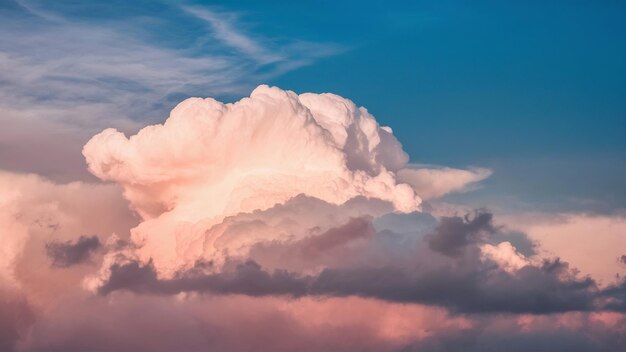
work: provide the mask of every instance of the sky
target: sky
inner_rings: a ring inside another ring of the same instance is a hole
[[[5,74],[2,104],[9,110],[65,123],[63,129],[94,129],[111,125],[139,129],[141,121],[160,122],[181,99],[191,96],[213,96],[229,102],[245,96],[258,84],[265,83],[300,92],[334,92],[367,107],[380,121],[393,127],[414,162],[458,166],[484,166],[498,170],[491,181],[499,192],[546,206],[567,199],[570,207],[580,210],[577,201],[610,203],[593,210],[606,213],[608,207],[626,207],[625,161],[626,145],[625,107],[626,84],[623,3],[619,1],[523,2],[504,4],[497,2],[373,2],[357,7],[350,2],[271,2],[189,3],[165,2],[114,2],[104,5],[62,1],[49,4],[33,1],[4,1],[0,8],[7,20],[2,24]],[[6,160],[8,166],[21,171],[44,172],[65,181],[86,176],[80,154],[73,152],[73,170],[59,170],[50,165],[31,165],[26,161]],[[34,99],[51,107],[42,113],[19,108]],[[217,27],[201,15],[204,7],[220,15]],[[536,170],[522,177],[509,173],[512,167]],[[77,145],[85,142],[88,134],[73,133]],[[43,70],[57,69],[58,75],[45,75]],[[57,142],[53,149],[71,149]],[[16,159],[4,151],[2,159]],[[43,140],[37,148],[49,147]],[[541,189],[548,183],[551,193]],[[25,153],[37,153],[23,146]],[[119,58],[122,50],[128,58]]]
[[[623,1],[339,1],[84,1],[0,0],[0,241],[0,351],[156,350],[285,351],[487,351],[505,348],[522,351],[619,351],[626,335],[626,6]]]

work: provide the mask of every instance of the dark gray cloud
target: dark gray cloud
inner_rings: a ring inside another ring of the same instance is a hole
[[[451,268],[421,271],[418,267],[411,270],[396,267],[336,269],[325,269],[318,276],[302,275],[282,270],[271,272],[264,270],[255,262],[240,263],[223,272],[211,274],[184,273],[172,279],[158,279],[154,267],[150,264],[143,266],[135,262],[112,267],[110,279],[100,290],[101,295],[120,290],[127,290],[139,293],[169,295],[184,292],[207,292],[219,294],[242,294],[252,296],[285,295],[293,297],[301,297],[306,295],[343,297],[354,296],[380,299],[393,302],[414,303],[442,306],[454,312],[465,313],[520,313],[543,314],[576,311],[589,311],[600,309],[624,311],[625,287],[615,287],[602,291],[597,288],[595,282],[589,278],[563,278],[564,272],[568,270],[567,264],[556,260],[540,266],[527,266],[512,274],[495,268],[480,271],[468,270],[459,273]],[[603,297],[609,297],[613,300],[608,305],[600,302]]]
[[[626,255],[623,255],[619,257],[618,260],[620,263],[626,265]]]
[[[429,244],[431,249],[449,256],[456,256],[460,255],[462,250],[470,244],[483,240],[487,235],[496,232],[492,223],[493,215],[485,211],[477,211],[473,216],[467,215],[464,217],[443,217],[440,222],[435,231],[429,238]]]
[[[620,331],[592,320],[587,316],[576,317],[582,324],[575,327],[567,327],[554,322],[543,323],[541,329],[527,330],[521,329],[505,319],[498,319],[479,321],[474,327],[466,329],[452,329],[433,335],[425,340],[409,345],[399,351],[404,352],[494,352],[498,351],[521,352],[550,352],[557,351],[580,352],[602,351],[609,352],[621,352],[626,344],[626,335]],[[621,318],[619,324],[625,324],[626,320]]]
[[[110,279],[100,289],[100,294],[106,294],[116,290],[123,289],[141,293],[174,294],[191,291],[202,292],[206,291],[223,294],[243,294],[253,296],[278,295],[286,295],[301,296],[305,294],[308,278],[302,278],[285,271],[266,272],[255,262],[249,261],[244,263],[236,264],[233,269],[214,274],[199,274],[193,271],[182,273],[173,279],[163,280],[158,279],[152,263],[144,266],[134,262],[123,265],[114,265],[111,269]]]
[[[90,254],[102,246],[97,236],[81,236],[74,242],[69,241],[65,242],[51,242],[46,245],[46,253],[51,260],[54,267],[67,267],[86,262],[90,258]]]
[[[559,262],[549,262],[540,267],[527,266],[514,273],[509,273],[497,268],[461,270],[457,268],[439,268],[422,270],[419,266],[411,270],[392,268],[381,268],[377,269],[361,268],[350,270],[324,270],[312,285],[311,292],[322,294],[341,295],[355,295],[402,302],[410,302],[439,305],[458,312],[483,313],[499,312],[545,314],[557,312],[592,310],[595,306],[596,290],[595,283],[590,279],[561,278],[560,272],[567,270],[567,265]]]
[[[620,283],[612,285],[608,287],[603,290],[602,295],[606,300],[606,306],[607,308],[615,311],[626,312],[626,279],[623,279]]]
[[[106,294],[118,290],[128,290],[139,293],[172,294],[191,291],[224,294],[241,294],[253,296],[280,295],[299,297],[307,295],[322,296],[358,296],[396,302],[417,303],[441,306],[455,312],[470,313],[522,313],[543,314],[574,311],[590,311],[606,307],[620,311],[620,306],[615,303],[609,307],[601,300],[610,293],[601,292],[592,278],[578,276],[566,263],[558,259],[544,261],[541,265],[528,265],[510,273],[496,264],[483,258],[478,246],[497,237],[491,235],[498,231],[489,212],[478,212],[472,217],[445,217],[432,234],[414,242],[406,242],[406,235],[397,235],[386,231],[375,233],[369,220],[362,218],[353,218],[344,225],[294,242],[277,243],[256,247],[249,258],[243,260],[234,258],[220,271],[212,271],[211,267],[201,263],[194,269],[179,273],[172,279],[159,279],[152,264],[142,265],[135,262],[112,266],[109,280],[101,287],[100,294]],[[263,263],[273,256],[290,265],[289,269],[275,267],[273,261],[268,268]],[[614,293],[610,295],[616,303],[625,301]]]
[[[344,225],[336,228],[332,228],[325,232],[319,235],[307,238],[301,242],[301,253],[308,256],[316,256],[332,249],[346,244],[354,240],[371,238],[375,235],[375,230],[370,220],[363,218],[353,218]]]
[[[364,256],[369,256],[369,260],[373,262],[377,260],[373,253],[367,247],[377,234],[369,218],[355,217],[348,220],[345,224],[317,234],[311,234],[298,241],[286,242],[277,241],[261,242],[252,247],[248,259],[255,261],[266,269],[273,269],[288,268],[292,271],[314,271],[320,268],[339,265],[343,266],[353,264],[357,265],[361,263]]]

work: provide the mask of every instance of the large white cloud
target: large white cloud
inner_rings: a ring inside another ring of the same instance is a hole
[[[91,172],[101,179],[115,181],[123,186],[127,199],[144,220],[132,233],[134,242],[140,246],[139,257],[145,261],[152,259],[161,273],[166,275],[201,258],[219,261],[223,254],[210,247],[198,248],[198,243],[202,243],[208,230],[226,217],[240,213],[266,209],[301,194],[335,204],[341,204],[357,196],[391,202],[396,211],[407,212],[418,210],[421,200],[409,185],[397,181],[395,173],[406,165],[408,157],[388,127],[380,127],[373,116],[347,99],[331,94],[297,94],[274,87],[260,86],[249,97],[232,104],[224,104],[213,99],[190,98],[179,104],[164,124],[149,126],[130,138],[113,129],[108,129],[93,137],[85,146],[83,151]]]

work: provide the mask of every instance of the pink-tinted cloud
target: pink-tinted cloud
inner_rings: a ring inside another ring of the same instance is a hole
[[[626,281],[600,286],[593,277],[581,276],[571,262],[585,263],[563,251],[566,261],[544,253],[543,237],[508,231],[488,210],[475,211],[466,216],[438,217],[420,210],[420,201],[463,190],[490,175],[490,170],[414,169],[389,127],[380,126],[371,114],[344,98],[331,94],[300,94],[262,86],[237,103],[224,104],[212,99],[190,98],[179,105],[163,125],[148,126],[130,138],[110,128],[90,139],[83,151],[92,174],[113,184],[78,182],[58,184],[38,176],[0,172],[0,348],[9,351],[206,351],[483,351],[487,350],[552,351],[618,351],[625,341]],[[575,229],[606,229],[603,222],[589,222]]]
[[[609,216],[563,213],[565,214],[547,215],[536,214],[524,216],[520,214],[506,217],[506,221],[510,226],[524,231],[534,240],[541,243],[542,250],[551,255],[557,255],[576,266],[584,275],[590,275],[604,284],[610,284],[620,277],[626,275],[626,270],[619,264],[619,259],[626,251],[626,219],[622,216]]]
[[[358,298],[310,299],[287,300],[276,298],[253,298],[242,296],[224,296],[150,297],[122,294],[111,297],[76,298],[61,304],[41,317],[16,345],[16,351],[81,351],[90,350],[123,351],[149,350],[154,351],[201,351],[208,350],[247,351],[269,350],[274,351],[427,351],[483,351],[487,350],[536,351],[618,351],[624,342],[626,317],[622,314],[588,313],[569,313],[545,316],[522,316],[501,315],[478,318],[473,316],[452,316],[444,310],[427,306],[394,304]]]
[[[161,274],[169,275],[182,267],[188,267],[198,259],[223,260],[224,254],[206,245],[203,251],[196,243],[209,240],[203,234],[228,216],[243,212],[263,210],[302,194],[337,205],[359,196],[391,202],[396,210],[406,212],[418,210],[420,199],[409,185],[397,181],[394,173],[406,164],[407,156],[388,128],[379,126],[374,117],[348,100],[332,94],[297,94],[272,87],[260,86],[252,92],[251,96],[233,104],[224,104],[212,99],[191,98],[179,104],[164,124],[147,127],[129,139],[116,130],[108,129],[92,138],[85,146],[83,151],[91,171],[101,179],[115,181],[124,188],[127,199],[144,220],[133,232],[133,241],[142,245],[138,255],[144,262],[151,258]],[[229,250],[243,246],[234,242]]]
[[[122,196],[119,188],[113,185],[93,184],[78,182],[63,184],[56,184],[35,175],[28,175],[0,172],[0,225],[2,229],[0,236],[3,245],[0,249],[0,284],[18,290],[23,290],[33,301],[42,302],[54,299],[67,289],[66,285],[80,287],[84,275],[94,270],[99,260],[77,263],[69,269],[61,269],[52,266],[55,260],[47,255],[46,247],[52,243],[73,243],[84,235],[96,235],[103,241],[113,233],[128,239],[130,229],[136,224],[136,220]]]
[[[27,337],[20,344],[18,350],[45,350],[82,351],[86,350],[133,351],[139,350],[164,351],[178,350],[183,351],[219,350],[236,351],[326,351],[330,350],[391,351],[449,328],[461,328],[471,323],[461,317],[451,317],[443,310],[421,306],[407,306],[354,298],[319,300],[286,300],[274,298],[252,298],[240,296],[166,298],[138,296],[124,294],[113,297],[71,301],[60,305],[36,323]]]
[[[475,168],[467,170],[444,167],[436,168],[420,167],[418,168],[409,168],[403,169],[398,172],[398,176],[401,181],[410,184],[423,199],[434,199],[450,193],[468,191],[479,182],[491,176],[492,171],[484,168]]]

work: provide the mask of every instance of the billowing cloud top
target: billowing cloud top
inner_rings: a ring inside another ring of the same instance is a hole
[[[265,209],[301,194],[320,199],[333,204],[341,204],[357,196],[382,200],[392,203],[395,211],[406,212],[417,211],[422,200],[409,185],[397,181],[396,173],[407,165],[408,157],[389,127],[381,127],[366,109],[357,107],[353,102],[333,94],[300,94],[262,85],[255,89],[249,97],[232,104],[225,104],[212,99],[190,98],[179,104],[164,124],[146,127],[136,135],[128,138],[114,129],[108,129],[93,137],[85,146],[83,151],[91,172],[103,180],[112,180],[122,185],[132,206],[145,221],[132,231],[134,241],[143,246],[139,256],[146,261],[151,257],[161,272],[166,273],[193,262],[202,256],[219,261],[221,248],[206,245],[206,230],[231,215]]]

